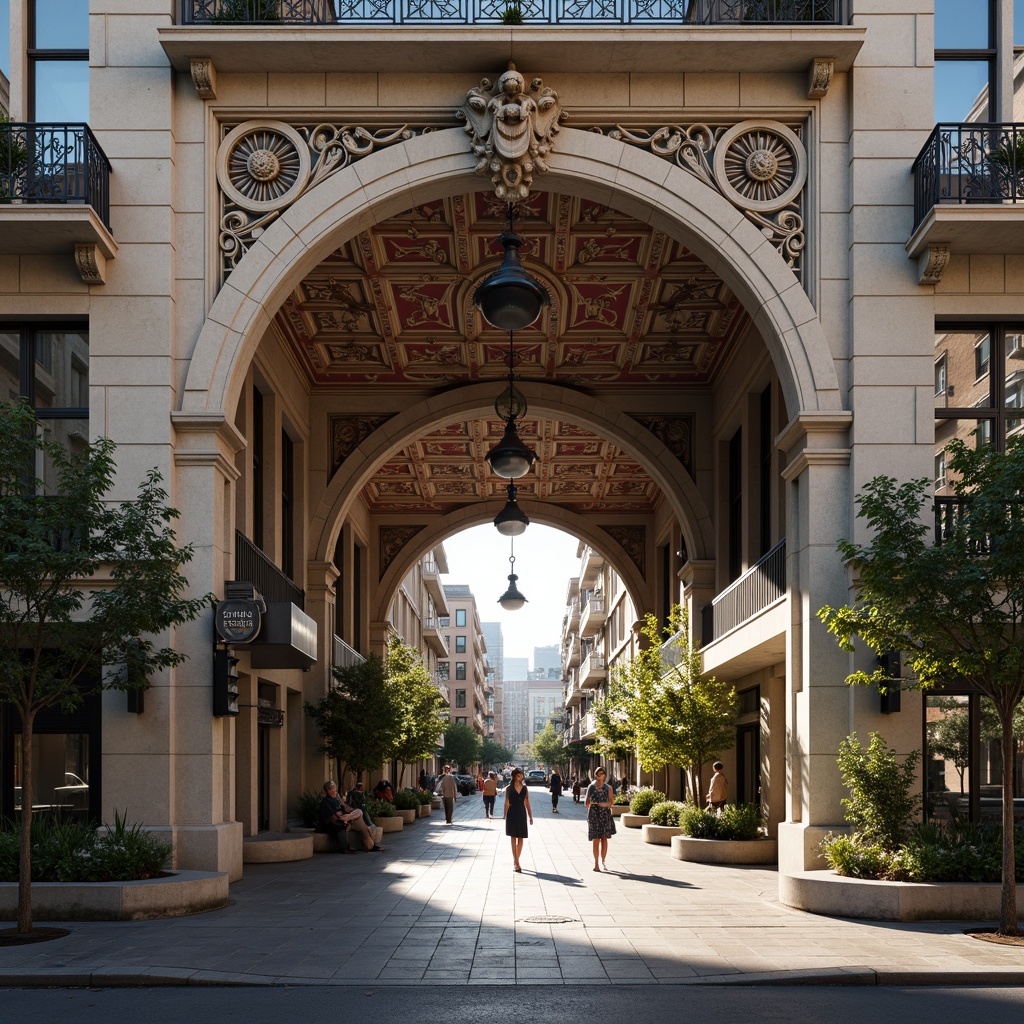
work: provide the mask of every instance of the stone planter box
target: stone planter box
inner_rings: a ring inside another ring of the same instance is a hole
[[[626,813],[629,813],[629,805],[613,804],[611,810],[613,817],[619,817]]]
[[[660,845],[670,845],[671,841],[674,836],[681,835],[681,829],[677,826],[666,826],[651,824],[645,824],[642,828],[642,836],[645,843]]]
[[[315,832],[311,829],[299,828],[292,828],[290,832],[310,833],[312,840],[313,853],[330,853],[334,849],[329,834]],[[363,849],[361,837],[358,832],[350,831],[345,834],[350,849],[358,851]],[[379,844],[383,837],[383,830],[378,824],[368,829],[374,843]]]
[[[634,814],[627,811],[621,815],[621,822],[624,827],[629,828],[640,828],[650,824],[650,817],[647,815]]]
[[[146,920],[187,915],[225,907],[228,901],[228,873],[189,871],[176,871],[159,878],[126,882],[60,883],[35,882],[32,886],[32,906],[34,921],[115,921]],[[17,921],[18,883],[0,883],[0,920]]]
[[[421,804],[418,809],[418,817],[424,818],[425,817],[430,817],[431,813],[431,805],[427,804]]]
[[[776,864],[778,857],[777,840],[768,838],[741,841],[725,840],[697,839],[683,834],[671,838],[672,856],[676,859],[698,863],[715,864],[738,864],[743,865]]]
[[[442,807],[442,803],[441,798],[437,797],[432,797],[430,806],[431,810],[440,810]]]
[[[412,808],[410,809],[399,809],[399,815],[402,819],[404,824],[413,824],[418,816],[418,808]]]
[[[313,837],[313,830],[311,829],[301,834],[296,831],[284,834],[280,833],[264,833],[243,838],[243,863],[278,863],[302,860],[311,858],[314,852]]]
[[[388,833],[401,831],[404,826],[404,820],[402,815],[390,817],[380,817],[376,818],[376,824],[383,829],[384,833]]]
[[[901,921],[941,920],[999,921],[1001,889],[1000,883],[917,883],[871,880],[840,876],[829,870],[812,870],[779,877],[780,903],[809,912],[852,918]],[[1017,918],[1024,917],[1024,887],[1017,886]]]

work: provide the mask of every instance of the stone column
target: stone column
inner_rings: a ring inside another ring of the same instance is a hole
[[[716,589],[716,562],[712,559],[689,559],[678,573],[679,578],[683,586],[683,606],[689,617],[691,643],[695,639],[699,644],[702,639],[702,609],[714,598]]]

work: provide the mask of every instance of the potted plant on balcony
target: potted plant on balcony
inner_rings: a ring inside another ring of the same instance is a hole
[[[16,181],[23,174],[28,156],[27,146],[19,139],[14,129],[5,126],[10,125],[10,118],[0,110],[0,203],[10,204],[16,192]]]
[[[994,174],[996,196],[1012,200],[1024,196],[1024,130],[1010,132],[1001,136],[999,145],[988,154],[988,163]]]
[[[210,21],[215,24],[230,23],[259,23],[280,21],[280,16],[278,0],[220,0]]]
[[[500,14],[500,18],[501,24],[508,25],[520,25],[524,24],[523,12],[518,0],[507,4]]]

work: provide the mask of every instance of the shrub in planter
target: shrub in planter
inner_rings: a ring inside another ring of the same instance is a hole
[[[708,839],[719,839],[719,819],[717,815],[707,809],[691,804],[686,804],[679,813],[679,826],[685,834],[693,838]]]
[[[622,806],[630,806],[632,798],[632,794],[627,791],[622,791],[614,796],[613,801],[613,805]]]
[[[321,796],[315,789],[309,789],[300,794],[296,807],[296,812],[305,828],[316,828],[319,822],[319,809],[321,801]]]
[[[406,789],[400,789],[394,793],[393,806],[399,810],[417,810],[421,802],[413,791]]]
[[[429,806],[432,801],[432,795],[429,791],[420,789],[415,791],[415,795],[420,805]]]
[[[754,840],[760,837],[763,824],[763,816],[759,807],[751,802],[744,804],[727,804],[722,810],[718,817],[720,834],[718,838],[727,840],[742,841]]]
[[[651,807],[649,815],[653,825],[678,827],[680,812],[684,805],[674,801],[663,801]]]
[[[656,804],[665,801],[665,794],[651,788],[643,788],[634,793],[630,802],[630,809],[631,813],[639,815],[648,815],[652,807]]]
[[[365,809],[371,820],[375,821],[379,818],[384,817],[393,817],[397,816],[397,810],[394,804],[388,801],[381,800],[372,796],[367,796],[365,803]]]

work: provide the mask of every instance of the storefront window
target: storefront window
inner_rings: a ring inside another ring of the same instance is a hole
[[[88,820],[90,803],[89,774],[89,735],[79,733],[47,733],[33,735],[33,811],[68,816],[84,822]],[[22,809],[22,791],[24,764],[21,734],[16,734],[14,738],[14,808],[16,812]]]

